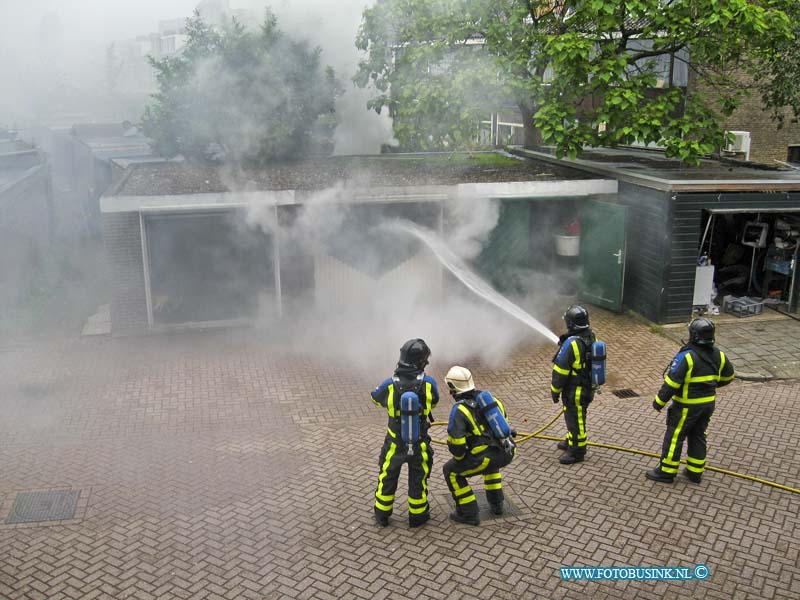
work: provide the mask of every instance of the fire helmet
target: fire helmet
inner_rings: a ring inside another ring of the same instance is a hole
[[[579,331],[589,328],[589,315],[587,310],[581,306],[577,305],[572,305],[568,307],[563,316],[566,326],[568,331]]]
[[[415,338],[404,343],[400,350],[399,365],[406,367],[413,367],[422,370],[428,363],[431,352],[425,341],[419,338]]]
[[[452,395],[460,394],[466,392],[471,391],[475,389],[474,381],[471,373],[467,368],[457,365],[450,368],[445,377],[446,383]]]
[[[713,345],[715,340],[715,325],[710,319],[703,317],[694,319],[690,324],[688,328],[689,330],[690,342],[699,345]]]

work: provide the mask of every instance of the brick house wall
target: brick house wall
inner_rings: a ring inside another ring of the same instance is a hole
[[[111,312],[112,334],[140,331],[148,327],[140,221],[138,212],[124,212],[103,214],[103,232],[112,290],[110,312]]]
[[[780,166],[774,161],[787,161],[788,147],[792,145],[800,145],[800,123],[792,123],[791,111],[787,110],[783,111],[786,118],[784,126],[780,129],[772,118],[772,111],[763,107],[760,95],[757,91],[753,91],[749,97],[744,99],[740,107],[728,118],[724,120],[723,125],[728,131],[749,131],[751,136],[750,160],[763,163],[772,166]],[[698,93],[711,93],[698,82],[694,74],[690,74],[689,83],[689,90]],[[740,79],[745,86],[753,83],[746,75],[741,75]]]

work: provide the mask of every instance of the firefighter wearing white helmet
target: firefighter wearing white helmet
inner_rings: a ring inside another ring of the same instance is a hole
[[[476,389],[471,372],[463,366],[452,366],[445,378],[449,390],[455,401],[449,417],[447,445],[452,457],[443,467],[443,473],[457,509],[449,515],[453,521],[471,525],[480,525],[480,519],[477,499],[467,480],[469,476],[483,475],[485,492],[492,514],[499,515],[503,514],[504,497],[500,469],[513,461],[516,447],[509,439],[517,434],[507,426],[505,409],[500,401],[487,392]],[[507,428],[505,440],[493,434],[493,426],[487,418],[488,411],[497,411]]]

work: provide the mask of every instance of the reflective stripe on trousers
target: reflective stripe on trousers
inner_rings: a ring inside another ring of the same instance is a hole
[[[428,442],[421,442],[415,450],[415,455],[408,457],[406,450],[391,439],[387,438],[382,449],[379,461],[379,472],[378,483],[375,495],[375,509],[388,514],[392,513],[394,500],[400,474],[403,464],[407,464],[408,474],[408,499],[409,515],[417,515],[422,514],[429,510],[428,495],[428,482],[433,462],[433,449]]]

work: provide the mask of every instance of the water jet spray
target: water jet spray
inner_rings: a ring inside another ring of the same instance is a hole
[[[514,303],[510,301],[499,293],[467,266],[465,262],[448,248],[446,244],[430,230],[403,219],[399,219],[377,226],[387,230],[409,234],[423,242],[433,253],[436,257],[453,275],[473,292],[531,328],[554,343],[558,343],[559,338],[543,324]]]

